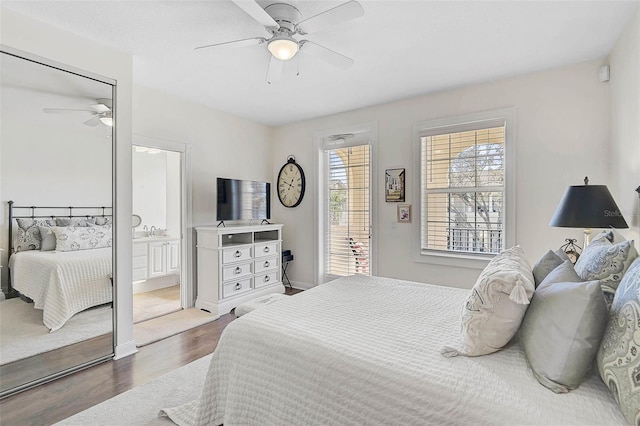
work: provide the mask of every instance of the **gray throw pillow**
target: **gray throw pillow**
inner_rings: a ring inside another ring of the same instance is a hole
[[[557,254],[550,250],[536,263],[536,264],[533,268],[533,274],[535,282],[536,289],[544,279],[550,272],[563,263],[563,259],[560,258]]]
[[[39,229],[41,237],[41,241],[40,248],[41,251],[52,251],[56,249],[56,235],[52,232],[50,227],[44,226],[40,226]]]
[[[602,379],[615,396],[627,421],[634,425],[640,425],[640,257],[634,261],[625,274],[615,294],[608,324],[596,359],[599,372]]]
[[[606,326],[608,311],[604,296],[598,281],[580,282],[575,280],[576,276],[572,277],[567,265],[571,262],[567,261],[548,275],[536,290],[521,327],[520,338],[527,360],[537,380],[544,386],[557,393],[564,393],[578,387],[591,368]],[[569,277],[570,281],[563,281],[563,277]]]

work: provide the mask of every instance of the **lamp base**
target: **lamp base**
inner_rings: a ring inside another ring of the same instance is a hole
[[[586,228],[588,229],[584,229],[583,234],[584,232],[584,242],[583,249],[587,249],[586,248],[589,244],[591,240],[591,236],[592,232],[590,228]]]

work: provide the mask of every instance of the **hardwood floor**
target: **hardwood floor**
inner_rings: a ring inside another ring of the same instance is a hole
[[[49,425],[55,423],[128,390],[145,383],[159,376],[213,352],[225,327],[236,318],[233,314],[225,314],[217,320],[141,348],[136,354],[119,360],[111,360],[9,397],[0,400],[0,424],[16,426],[23,425]],[[287,294],[295,294],[302,290],[287,289]]]

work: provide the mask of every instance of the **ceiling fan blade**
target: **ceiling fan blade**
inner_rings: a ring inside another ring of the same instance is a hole
[[[364,10],[360,4],[356,1],[352,0],[321,13],[308,18],[301,21],[296,24],[296,28],[300,34],[306,34],[315,32],[326,28],[336,23],[354,19],[364,15]]]
[[[355,62],[350,58],[323,46],[308,40],[303,40],[299,42],[301,46],[300,52],[313,56],[341,69],[347,69]]]
[[[267,28],[280,29],[279,25],[258,3],[254,0],[233,0],[233,2],[245,12],[262,25]]]
[[[238,46],[256,45],[264,43],[266,39],[262,37],[256,37],[252,38],[230,41],[226,42],[218,43],[196,47],[195,50],[226,45],[230,45],[234,44]]]
[[[78,112],[84,112],[95,113],[95,111],[94,110],[84,109],[73,109],[53,108],[43,108],[42,111],[46,113],[57,113]]]
[[[268,70],[266,79],[267,83],[271,84],[280,80],[282,73],[284,65],[284,61],[279,60],[274,57],[270,55],[270,61],[268,66]]]
[[[109,107],[107,105],[103,104],[93,104],[95,105],[90,105],[90,109],[91,107],[95,112],[100,113],[110,112],[111,111]]]
[[[82,123],[88,126],[93,127],[97,126],[100,122],[100,117],[99,115],[95,115],[95,116],[84,122]]]

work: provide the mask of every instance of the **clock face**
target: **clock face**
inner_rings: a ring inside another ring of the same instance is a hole
[[[278,176],[277,185],[278,196],[281,203],[286,207],[295,207],[300,204],[304,195],[305,187],[305,178],[304,173],[301,167],[293,161],[291,161],[284,165],[281,169]]]

